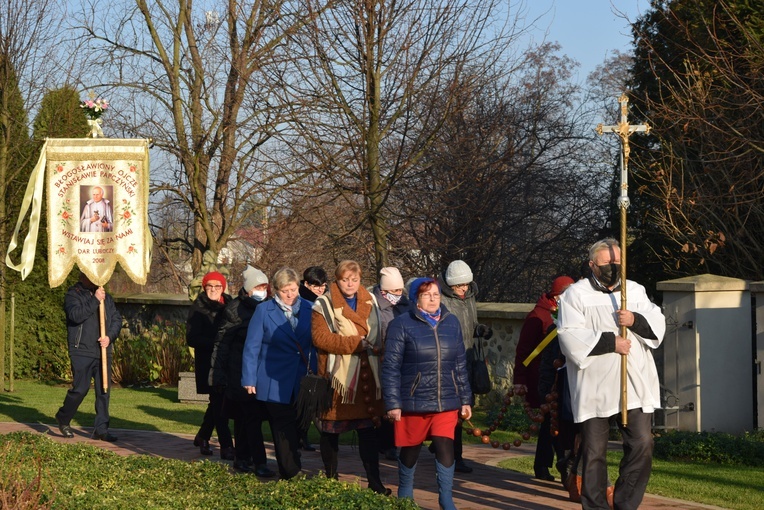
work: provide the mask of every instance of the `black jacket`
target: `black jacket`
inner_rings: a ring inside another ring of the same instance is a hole
[[[249,395],[241,385],[243,351],[249,324],[256,308],[262,301],[258,301],[248,295],[245,290],[241,289],[238,296],[229,302],[224,311],[222,323],[215,338],[214,347],[211,357],[211,368],[209,374],[209,384],[213,387],[225,387],[226,397],[232,400],[243,401],[255,399],[255,395]]]
[[[211,358],[217,333],[224,318],[224,311],[226,304],[232,299],[228,294],[222,294],[225,303],[210,300],[204,291],[197,296],[192,305],[188,315],[186,331],[186,339],[189,346],[194,348],[195,374],[196,389],[198,394],[210,394],[210,388],[208,381],[211,364]]]
[[[98,340],[100,336],[100,324],[99,301],[95,296],[93,292],[79,282],[67,290],[64,303],[64,310],[66,315],[68,336],[68,348],[70,356],[78,356],[90,358],[100,358],[101,349]],[[111,296],[107,294],[104,302],[105,306],[105,314],[106,334],[111,341],[107,351],[107,356],[111,357],[113,350],[113,344],[119,335],[122,325],[122,319]]]

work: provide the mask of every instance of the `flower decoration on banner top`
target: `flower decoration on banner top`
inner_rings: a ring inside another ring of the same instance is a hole
[[[89,120],[93,120],[100,119],[106,109],[107,110],[109,108],[109,104],[107,101],[100,98],[94,99],[92,97],[87,100],[81,102],[80,107],[84,110],[85,114]]]
[[[123,198],[122,212],[119,214],[125,226],[131,225],[132,221],[132,217],[136,214],[132,208],[131,203],[127,200]]]
[[[127,253],[130,254],[137,254],[138,252],[137,248],[136,250],[136,246],[133,242],[127,249]]]
[[[58,255],[64,255],[66,254],[66,250],[64,246],[62,245],[58,245],[58,247],[55,252]]]
[[[62,204],[60,209],[58,213],[62,226],[65,227],[69,226],[70,220],[74,217],[71,206],[71,201],[68,197]]]
[[[57,163],[53,168],[54,175],[56,173],[63,173],[63,172],[65,169],[65,164],[63,163]]]
[[[130,162],[128,164],[128,168],[131,173],[136,173],[136,175],[138,171],[138,167],[136,163]]]
[[[494,448],[502,448],[508,451],[512,446],[520,447],[524,441],[528,441],[532,434],[538,434],[540,424],[544,422],[546,413],[550,415],[550,433],[555,438],[559,433],[558,406],[559,393],[553,391],[545,396],[545,402],[537,409],[533,409],[525,399],[528,390],[523,386],[516,389],[511,387],[503,398],[503,404],[497,417],[486,430],[475,427],[470,420],[466,420],[470,427],[465,429],[465,433],[481,438],[482,444],[489,444]],[[512,443],[508,442],[502,443],[496,440],[491,440],[491,435],[502,423],[514,396],[520,396],[525,413],[532,423],[526,432],[522,433],[522,439],[516,439]],[[555,360],[554,365],[558,370],[563,364],[562,360]],[[557,386],[556,378],[553,387]]]

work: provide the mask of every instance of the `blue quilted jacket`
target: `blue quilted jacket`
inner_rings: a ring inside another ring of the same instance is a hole
[[[465,352],[460,323],[456,317],[441,305],[441,319],[435,327],[431,326],[412,305],[411,310],[390,321],[387,332],[381,382],[386,410],[400,409],[405,413],[432,413],[460,409],[462,405],[471,405],[471,389],[468,381]]]

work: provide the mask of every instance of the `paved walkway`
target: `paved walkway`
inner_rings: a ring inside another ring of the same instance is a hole
[[[533,454],[534,444],[506,451],[481,445],[464,445],[465,457],[475,469],[471,474],[455,473],[454,494],[456,506],[461,510],[493,509],[566,510],[580,510],[580,504],[570,502],[560,483],[539,481],[529,476],[495,467],[501,460],[515,456]],[[112,429],[111,432],[119,437],[119,442],[111,443],[90,439],[92,428],[74,428],[75,438],[67,440],[61,436],[56,425],[7,423],[0,423],[0,435],[15,431],[28,431],[48,434],[53,440],[61,442],[84,442],[113,451],[121,455],[145,454],[190,461],[207,459],[220,462],[217,449],[212,457],[202,456],[192,443],[193,436],[146,431]],[[438,510],[433,456],[423,448],[416,473],[415,486],[415,501],[424,509]],[[356,448],[341,445],[339,468],[341,481],[357,482],[364,472]],[[670,509],[695,510],[720,508],[690,502],[646,495],[640,510],[666,510]],[[382,482],[397,492],[397,463],[380,457]],[[319,452],[302,452],[303,470],[310,476],[320,472],[322,465]],[[275,459],[272,444],[266,443],[270,467],[275,470]],[[359,483],[366,483],[364,478]]]

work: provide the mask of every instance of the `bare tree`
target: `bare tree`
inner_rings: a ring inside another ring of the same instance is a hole
[[[417,249],[414,253],[395,252],[418,267],[418,274],[438,274],[451,261],[458,258],[468,261],[476,275],[481,299],[500,300],[531,300],[547,287],[552,277],[564,272],[575,273],[588,245],[605,221],[604,201],[610,180],[610,160],[600,157],[595,138],[593,111],[580,105],[584,91],[570,79],[575,62],[558,55],[560,48],[554,44],[545,44],[524,53],[515,73],[507,77],[486,74],[469,86],[460,87],[454,107],[421,163],[419,173],[409,176],[394,197],[400,229]]]
[[[456,106],[457,88],[465,86],[506,57],[515,27],[495,23],[494,13],[501,11],[498,1],[466,2],[451,0],[407,0],[395,2],[351,0],[334,4],[323,12],[311,1],[312,23],[293,38],[293,44],[301,59],[297,74],[289,79],[293,97],[302,98],[292,123],[295,135],[290,144],[293,159],[311,178],[304,190],[322,198],[319,203],[336,202],[351,221],[315,224],[327,236],[331,231],[338,242],[365,230],[369,235],[376,269],[389,264],[389,251],[398,244],[391,235],[389,214],[385,206],[396,185],[407,175],[414,171],[448,116]],[[431,108],[434,96],[442,100],[440,109]]]
[[[172,194],[194,214],[193,241],[191,245],[193,272],[200,268],[204,251],[219,252],[241,224],[258,211],[252,203],[268,204],[285,188],[292,184],[292,178],[273,157],[275,136],[284,125],[282,96],[276,92],[289,57],[285,57],[285,42],[305,21],[305,13],[299,1],[278,0],[271,2],[227,0],[221,12],[213,10],[204,12],[190,0],[133,1],[117,3],[96,1],[82,11],[83,28],[96,48],[96,57],[89,62],[99,70],[100,83],[91,83],[91,87],[111,89],[113,107],[118,114],[112,121],[125,135],[151,137],[163,154],[168,172],[152,181],[153,191]],[[170,242],[184,242],[181,238],[164,237]]]

